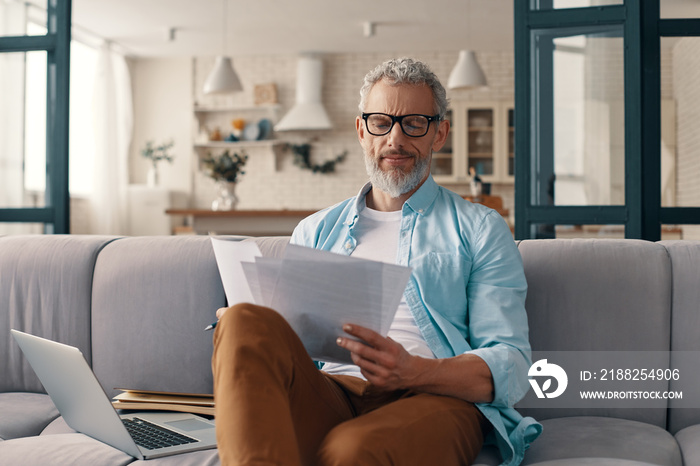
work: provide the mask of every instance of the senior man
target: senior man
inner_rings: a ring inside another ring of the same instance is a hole
[[[463,465],[472,463],[485,441],[498,445],[505,464],[518,465],[529,443],[539,435],[542,427],[530,418],[522,418],[512,407],[528,390],[527,371],[531,363],[524,303],[527,288],[520,256],[505,221],[493,210],[471,203],[436,184],[430,174],[432,153],[443,147],[451,125],[444,117],[447,109],[446,91],[425,63],[406,58],[387,61],[368,73],[361,89],[360,113],[355,124],[370,181],[356,196],[302,220],[292,235],[292,243],[353,256],[411,266],[412,272],[387,338],[359,325],[347,325],[337,344],[349,351],[354,364],[325,363],[319,371],[286,321],[272,309],[246,304],[217,310],[220,322],[216,329],[213,363],[219,457],[224,465]]]

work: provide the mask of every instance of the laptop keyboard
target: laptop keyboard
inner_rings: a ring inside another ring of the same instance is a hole
[[[139,418],[133,418],[131,419],[121,419],[127,430],[137,445],[150,450],[198,442],[198,440],[175,432]]]

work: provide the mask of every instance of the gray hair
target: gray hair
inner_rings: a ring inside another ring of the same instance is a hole
[[[396,59],[389,60],[379,65],[365,76],[363,85],[360,90],[360,99],[359,108],[361,112],[364,112],[367,97],[375,83],[385,79],[392,85],[406,84],[417,85],[426,84],[431,90],[434,97],[434,112],[440,116],[440,119],[444,119],[448,105],[448,101],[445,90],[437,77],[425,63],[409,58],[405,57]]]

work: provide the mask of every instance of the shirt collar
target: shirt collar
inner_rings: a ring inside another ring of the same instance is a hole
[[[356,221],[358,217],[360,212],[366,207],[366,201],[365,203],[366,194],[370,191],[372,187],[370,182],[367,182],[360,190],[357,195],[354,203],[348,213],[345,223],[351,229],[353,228]]]
[[[426,213],[435,200],[439,191],[439,187],[430,174],[423,184],[419,188],[404,204],[404,208],[407,206],[417,213],[422,215]],[[368,181],[360,190],[356,197],[354,205],[347,219],[346,224],[353,226],[358,215],[366,206],[365,200],[367,193],[371,190],[372,186]]]
[[[406,202],[404,206],[407,206],[417,213],[422,215],[425,214],[434,202],[437,197],[439,191],[439,187],[430,174],[423,184],[419,188]]]
[[[354,213],[357,214],[363,210],[366,206],[366,194],[370,191],[372,187],[371,182],[367,182],[360,190],[356,198],[354,209]]]

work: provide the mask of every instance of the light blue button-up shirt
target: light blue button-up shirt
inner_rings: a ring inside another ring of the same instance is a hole
[[[494,428],[486,443],[495,443],[499,448],[505,465],[517,465],[522,461],[525,449],[541,433],[541,426],[533,418],[523,418],[513,407],[530,388],[526,375],[531,364],[527,317],[524,306],[527,286],[520,255],[507,225],[498,213],[479,204],[472,204],[446,189],[439,187],[431,177],[403,204],[396,263],[411,267],[413,271],[404,293],[404,297],[427,344],[439,359],[466,353],[476,354],[486,362],[491,371],[494,384],[494,401],[476,404]],[[302,221],[292,235],[291,243],[349,255],[357,245],[354,230],[360,211],[365,208],[365,196],[372,186],[367,183],[356,196],[319,212]]]

